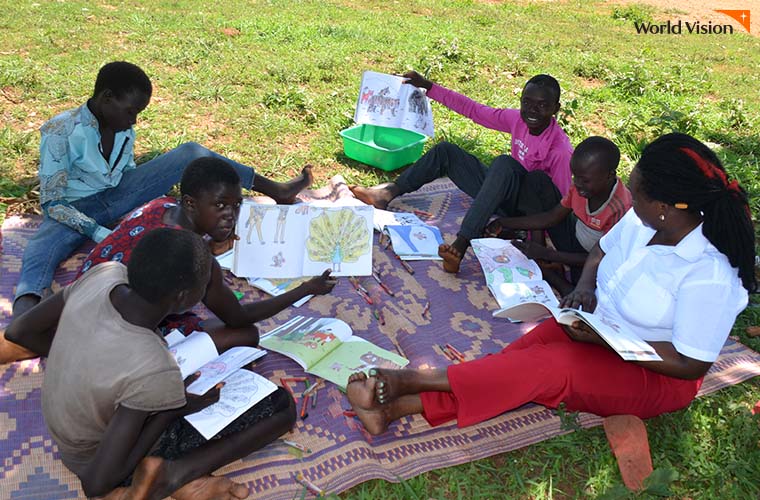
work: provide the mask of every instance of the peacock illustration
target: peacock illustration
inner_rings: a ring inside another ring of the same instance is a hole
[[[364,218],[347,208],[336,210],[324,210],[321,214],[310,221],[309,228],[309,235],[306,245],[308,258],[315,262],[323,262],[331,264],[333,272],[341,272],[341,262],[352,263],[358,261],[361,256],[369,252],[368,239],[369,231]]]

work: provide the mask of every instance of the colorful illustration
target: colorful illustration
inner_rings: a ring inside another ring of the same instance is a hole
[[[362,76],[362,80],[355,110],[354,121],[358,124],[368,124],[407,129],[433,137],[434,133],[432,111],[429,100],[423,91],[411,85],[404,84],[404,77],[370,71],[365,71]]]
[[[404,260],[440,260],[438,253],[438,246],[444,242],[441,234],[437,227],[423,224],[415,224],[413,225],[387,225],[384,230],[390,237],[394,251],[398,256]]]
[[[366,242],[371,233],[364,218],[358,215],[351,209],[347,207],[341,209],[326,211],[310,221],[306,243],[307,255],[312,262],[322,262],[331,264],[333,272],[340,272],[342,262],[350,263],[357,262],[362,255],[366,254],[368,250]]]

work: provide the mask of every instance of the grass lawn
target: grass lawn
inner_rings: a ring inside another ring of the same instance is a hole
[[[88,2],[73,0],[27,2],[2,0],[0,23],[0,215],[35,208],[39,126],[56,113],[82,104],[91,93],[97,69],[108,61],[122,59],[141,65],[154,81],[154,98],[137,123],[137,152],[143,160],[192,139],[280,180],[294,176],[307,161],[316,167],[318,185],[339,172],[351,183],[373,184],[389,176],[344,157],[338,131],[351,125],[362,70],[400,73],[410,68],[429,73],[431,79],[493,106],[516,107],[523,82],[536,73],[551,73],[563,86],[561,122],[575,144],[592,133],[614,139],[624,154],[620,175],[626,178],[643,145],[664,132],[682,130],[712,144],[731,172],[749,192],[756,221],[760,213],[760,40],[739,29],[732,35],[637,35],[633,21],[666,20],[675,13],[634,4],[619,7],[607,2],[406,1],[252,2],[135,1]],[[760,497],[760,420],[748,411],[760,397],[760,382],[753,380],[698,400],[687,410],[647,421],[654,463],[659,472],[658,487],[635,498],[672,494],[676,498],[754,499]],[[344,493],[343,498],[628,498],[601,427],[565,435],[521,450],[453,468],[431,472],[396,485],[374,480]],[[436,139],[457,142],[487,161],[510,144],[506,135],[488,131],[435,104]],[[746,338],[745,326],[760,325],[760,301],[755,297],[733,332],[754,349],[760,349],[760,340]]]

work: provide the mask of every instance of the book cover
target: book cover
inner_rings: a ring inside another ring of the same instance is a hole
[[[443,239],[439,229],[437,227],[423,224],[413,224],[411,225],[387,225],[384,230],[390,237],[394,252],[403,260],[443,260],[438,254],[438,249],[439,245],[443,244]]]

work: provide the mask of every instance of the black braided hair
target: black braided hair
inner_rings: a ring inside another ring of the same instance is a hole
[[[660,137],[645,148],[637,165],[642,181],[642,189],[645,195],[651,199],[673,205],[686,204],[686,210],[703,215],[703,235],[721,252],[727,256],[731,265],[737,268],[744,287],[751,292],[756,290],[757,282],[754,272],[755,238],[746,191],[735,181],[729,181],[727,174],[718,157],[704,144],[688,135],[680,133],[672,133]]]

